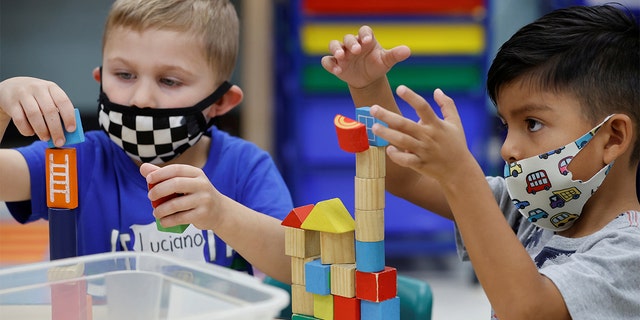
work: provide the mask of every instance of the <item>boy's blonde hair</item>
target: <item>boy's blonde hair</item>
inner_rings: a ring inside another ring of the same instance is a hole
[[[114,2],[107,18],[103,38],[103,49],[110,31],[118,27],[125,27],[139,32],[150,29],[163,29],[187,33],[202,41],[203,47],[210,66],[218,77],[217,81],[229,80],[234,69],[237,57],[239,42],[239,23],[237,14],[233,5],[227,0],[118,0]]]

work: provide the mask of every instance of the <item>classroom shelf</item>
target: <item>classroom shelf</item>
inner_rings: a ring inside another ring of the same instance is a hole
[[[346,33],[356,34],[360,26],[366,24],[373,28],[376,38],[386,49],[404,43],[413,51],[410,58],[394,67],[388,75],[392,89],[403,83],[421,94],[435,106],[432,97],[433,89],[440,88],[454,98],[463,119],[468,146],[482,165],[484,161],[487,136],[491,135],[490,113],[487,108],[484,81],[487,65],[487,3],[483,0],[422,1],[418,0],[361,0],[349,1],[293,0],[276,6],[277,80],[277,155],[285,178],[292,191],[295,206],[301,206],[338,196],[353,213],[355,156],[339,150],[333,120],[337,113],[353,118],[355,110],[346,84],[323,69],[320,63],[321,57],[328,54],[328,41],[342,38]],[[387,256],[436,255],[454,251],[453,223],[449,221],[387,193],[385,211],[385,239]],[[398,101],[404,116],[417,120],[414,110],[404,102]]]

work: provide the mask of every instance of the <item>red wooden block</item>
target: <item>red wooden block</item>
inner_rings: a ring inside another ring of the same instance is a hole
[[[159,205],[169,200],[179,196],[180,194],[175,193],[158,199],[153,201],[151,201],[153,209],[154,208],[155,208]],[[156,184],[148,184],[148,189],[151,190],[155,185]]]
[[[158,230],[164,232],[183,233],[189,225],[185,224],[168,227],[163,227],[158,219],[156,219],[156,225]],[[173,194],[163,197],[151,202],[154,209],[159,205],[169,200],[178,197],[184,194],[173,193]],[[148,184],[148,189],[151,190],[156,184]]]
[[[360,300],[356,298],[347,298],[342,296],[334,295],[334,320],[360,320],[361,317],[360,312]]]
[[[66,283],[61,283],[51,284],[51,296],[52,320],[92,320],[91,301],[88,297],[86,290],[86,284],[84,280],[79,280]]]
[[[373,302],[378,302],[394,298],[397,294],[397,271],[395,268],[386,266],[381,272],[366,272],[356,271],[356,298]]]
[[[369,148],[369,143],[365,125],[354,120],[338,114],[334,119],[334,126],[335,124],[339,147],[346,152],[354,153],[363,152]]]
[[[296,228],[301,228],[301,225],[315,206],[311,204],[303,206],[294,208],[281,223],[282,226],[286,226]]]

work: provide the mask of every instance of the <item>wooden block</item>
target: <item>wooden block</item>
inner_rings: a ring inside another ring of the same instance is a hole
[[[296,284],[305,285],[305,265],[307,262],[315,260],[321,257],[317,255],[312,257],[307,258],[291,257],[292,277],[292,284]]]
[[[66,266],[54,267],[48,270],[47,276],[51,289],[51,298],[52,320],[89,320],[91,305],[87,295],[86,282],[82,277],[84,272],[84,265],[83,263]]]
[[[307,292],[305,286],[300,285],[296,284],[292,284],[291,288],[292,290],[291,294],[292,304],[292,313],[312,316],[314,313],[314,304],[313,293]]]
[[[333,320],[334,312],[333,300],[333,296],[329,294],[325,295],[313,294],[314,306],[314,314],[313,312],[314,317],[321,319],[329,320]]]
[[[77,256],[77,249],[78,245],[77,238],[77,219],[78,209],[48,208],[49,234],[49,256],[51,260],[63,259]]]
[[[180,234],[184,232],[189,226],[189,224],[184,224],[167,227],[163,227],[159,219],[155,219],[156,226],[159,231],[166,232],[176,233]],[[165,202],[182,195],[183,194],[174,193],[173,194],[160,198],[151,202],[152,206],[154,209],[158,206]],[[147,184],[149,191],[156,185],[154,184]]]
[[[379,210],[385,208],[385,178],[363,178],[355,177],[355,210]]]
[[[84,280],[80,280],[67,283],[61,283],[51,284],[51,309],[52,313],[51,318],[53,320],[92,320],[88,317],[92,314],[91,309],[90,300],[87,294],[86,283]]]
[[[357,241],[368,242],[376,242],[384,240],[384,210],[363,210],[355,209],[355,221],[356,225],[355,232],[355,238]]]
[[[351,298],[355,297],[355,276],[356,264],[332,264],[330,273],[331,283],[331,294],[337,296],[341,296],[347,298]]]
[[[368,242],[356,241],[356,266],[357,270],[364,272],[379,272],[384,270],[385,264],[385,254],[384,241],[372,242]]]
[[[318,202],[311,211],[301,226],[302,229],[320,231],[334,233],[342,233],[355,230],[355,221],[339,198],[330,199]]]
[[[334,306],[334,320],[361,320],[360,305],[360,300],[356,298],[349,298],[335,295],[333,296],[334,300],[333,304]],[[367,319],[366,317],[362,319]]]
[[[360,178],[382,178],[386,176],[386,148],[373,146],[366,150],[362,152],[356,153],[356,176]]]
[[[75,264],[66,266],[53,267],[47,270],[47,277],[48,281],[53,282],[57,281],[68,280],[82,277],[84,273],[84,263]]]
[[[338,114],[334,118],[334,123],[337,135],[339,147],[345,152],[356,153],[364,151],[369,148],[369,143],[366,126],[354,120]]]
[[[355,255],[355,233],[353,230],[348,232],[340,233],[333,233],[321,232],[320,236],[321,250],[321,260],[323,264],[346,263],[355,263],[356,260]]]
[[[307,217],[315,205],[311,204],[307,205],[295,208],[288,214],[282,222],[281,225],[291,227],[297,228],[301,228],[302,223]]]
[[[373,302],[378,302],[391,299],[397,296],[397,272],[395,268],[390,267],[386,267],[382,272],[363,272],[356,270],[356,297],[362,300],[365,300]]]
[[[362,123],[366,126],[367,132],[368,141],[370,146],[386,146],[390,143],[378,136],[373,133],[371,129],[374,123],[378,123],[384,126],[388,126],[387,124],[371,116],[370,111],[370,107],[361,107],[356,109],[356,120],[361,123]]]
[[[305,282],[306,290],[311,293],[322,295],[326,295],[331,294],[331,289],[330,285],[331,283],[330,272],[331,266],[327,264],[322,264],[320,260],[316,259],[305,263]]]
[[[65,142],[63,146],[68,146],[74,144],[80,143],[85,141],[84,131],[83,128],[79,111],[79,109],[74,109],[75,112],[76,130],[72,132],[69,132],[63,127]],[[51,138],[48,142],[49,148],[56,148]]]
[[[73,209],[78,207],[77,169],[76,152],[76,148],[47,148],[45,152],[47,207],[52,208],[60,208]]]
[[[361,300],[361,315],[362,319],[373,320],[400,320],[400,297],[394,297],[394,298],[386,300],[379,302],[374,302],[363,300]]]
[[[290,227],[285,227],[285,255],[300,258],[307,258],[319,255],[320,253],[320,232],[312,230],[307,230]]]

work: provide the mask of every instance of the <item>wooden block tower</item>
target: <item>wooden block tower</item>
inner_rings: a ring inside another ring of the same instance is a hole
[[[45,151],[45,163],[47,200],[49,227],[50,259],[53,260],[73,257],[77,256],[77,221],[78,195],[76,149],[72,147],[62,148],[56,148],[51,140],[48,147]],[[85,281],[81,279],[84,269],[84,265],[73,265],[53,268],[48,272],[48,280],[52,282],[51,293],[52,320],[88,320],[92,318],[91,309],[91,297],[87,294]],[[85,141],[79,110],[75,109],[76,128],[75,132],[65,132],[65,146],[67,146]]]
[[[355,221],[340,200],[336,198],[294,209],[283,221],[286,231],[286,254],[292,258],[292,319],[379,320],[399,320],[400,304],[397,295],[397,272],[395,268],[385,266],[384,239],[385,177],[385,147],[389,143],[374,135],[371,128],[374,123],[385,125],[371,116],[368,107],[356,109],[356,121],[338,114],[334,119],[339,145],[344,151],[356,154],[355,201]]]

